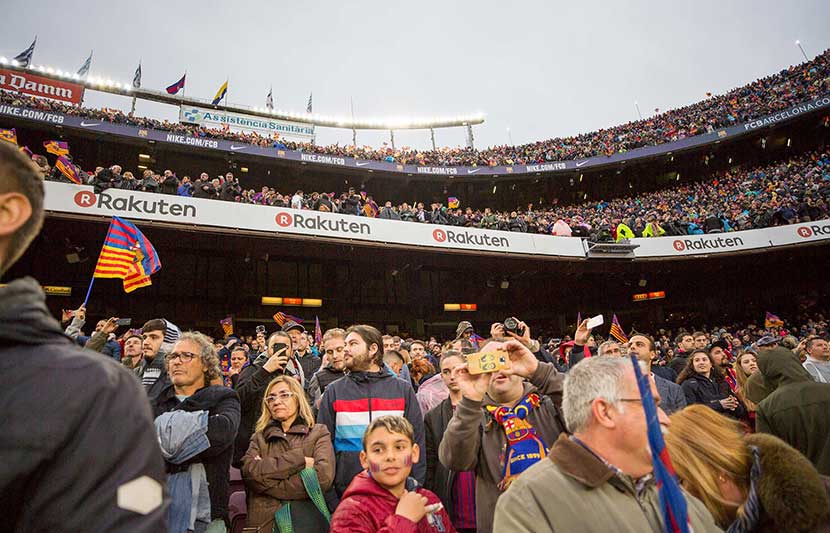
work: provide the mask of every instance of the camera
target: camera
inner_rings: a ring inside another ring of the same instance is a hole
[[[265,326],[263,325],[258,325],[256,328],[256,333],[258,334],[260,333],[265,334],[266,330]]]
[[[518,319],[514,317],[509,317],[504,320],[503,325],[505,332],[511,332],[521,337],[524,333],[524,328],[520,327]]]

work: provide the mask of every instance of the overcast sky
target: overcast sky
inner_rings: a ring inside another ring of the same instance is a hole
[[[92,73],[129,83],[140,58],[143,66],[142,87],[161,89],[175,82],[187,68],[187,94],[208,99],[229,76],[229,102],[262,107],[272,84],[277,108],[304,112],[310,90],[314,93],[314,113],[348,116],[351,97],[357,118],[393,116],[430,117],[485,112],[487,122],[475,128],[476,147],[524,142],[590,131],[636,119],[635,100],[645,115],[701,100],[707,91],[720,93],[804,60],[794,42],[799,38],[811,58],[830,47],[830,1],[818,0],[793,2],[700,0],[695,2],[615,1],[600,2],[452,0],[315,2],[231,1],[101,1],[3,0],[4,17],[0,20],[0,55],[13,57],[39,36],[33,62],[75,72],[94,48]],[[89,91],[84,104],[129,109],[130,99]],[[137,113],[177,121],[177,107],[139,101]],[[319,144],[351,144],[351,130],[318,129]],[[424,148],[429,145],[429,132],[396,132],[396,144]],[[436,131],[438,145],[463,145],[466,137],[462,128]],[[358,132],[358,144],[380,145],[389,133]]]

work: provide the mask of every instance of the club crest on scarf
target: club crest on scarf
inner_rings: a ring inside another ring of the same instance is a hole
[[[513,409],[503,406],[487,406],[487,410],[502,427],[507,439],[507,451],[503,458],[503,473],[502,480],[499,484],[499,489],[503,491],[525,470],[548,455],[548,446],[536,433],[535,428],[525,420],[532,410],[538,408],[540,404],[540,396],[535,393],[531,393],[524,397]]]

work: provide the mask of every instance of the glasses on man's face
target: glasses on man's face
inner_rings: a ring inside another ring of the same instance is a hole
[[[198,355],[193,353],[187,352],[173,352],[167,355],[166,359],[168,363],[172,362],[178,358],[181,362],[185,364],[191,362]]]
[[[287,392],[283,392],[278,394],[270,394],[265,397],[266,402],[270,404],[271,403],[279,402],[286,403],[293,397],[293,393]]]

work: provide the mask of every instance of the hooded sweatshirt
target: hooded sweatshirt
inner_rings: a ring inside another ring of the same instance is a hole
[[[3,414],[3,429],[0,433],[0,499],[5,510],[3,531],[48,531],[52,532],[107,531],[157,532],[166,530],[166,505],[162,500],[162,488],[165,478],[164,463],[155,437],[150,409],[143,389],[132,373],[117,362],[76,346],[64,333],[45,305],[45,297],[37,282],[30,277],[13,281],[0,289],[0,371],[5,383],[4,394],[0,394],[0,410]],[[155,489],[159,497],[146,499],[141,514],[127,501],[137,501],[142,494],[154,494]]]
[[[343,500],[333,515],[330,529],[332,533],[450,533],[455,531],[445,509],[433,514],[432,520],[426,516],[417,523],[395,513],[399,500],[390,492],[378,484],[367,472],[363,471],[355,477],[343,495]],[[428,499],[428,505],[439,503],[439,499],[434,493],[420,487],[413,478],[408,478],[406,485],[407,491],[415,491]]]

